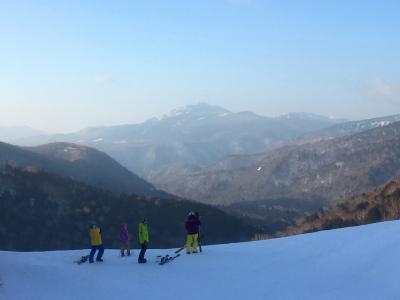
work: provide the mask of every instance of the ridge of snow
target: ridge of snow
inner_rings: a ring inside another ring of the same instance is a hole
[[[371,125],[374,127],[383,127],[391,124],[391,122],[389,121],[375,121],[377,122],[373,122]]]
[[[124,144],[128,143],[128,141],[124,139],[122,140],[120,140],[116,142],[113,143],[117,144]]]
[[[324,121],[328,120],[332,121],[336,119],[333,117],[328,117],[316,114],[303,112],[292,112],[290,113],[284,114],[277,117],[279,119],[301,119],[305,120]]]
[[[174,300],[187,298],[195,300],[232,299],[355,299],[398,299],[400,292],[398,281],[400,270],[399,254],[400,250],[400,221],[393,221],[361,226],[320,232],[264,241],[220,245],[203,247],[203,253],[188,256],[184,254],[172,262],[163,266],[156,264],[156,255],[169,253],[173,255],[173,250],[149,250],[147,254],[148,263],[144,265],[137,264],[138,250],[134,250],[134,257],[119,258],[119,250],[106,250],[103,263],[77,265],[72,262],[90,251],[86,250],[42,252],[32,252],[28,253],[0,251],[0,276],[4,285],[0,288],[0,298],[9,300],[26,299],[40,299],[44,300],[61,299],[89,299],[104,300],[125,298]]]
[[[214,116],[225,116],[231,113],[227,110],[221,107],[207,104],[207,103],[202,102],[194,105],[190,105],[178,108],[173,110],[167,114],[164,114],[161,118],[161,120],[171,118],[183,116],[193,114],[197,115],[199,117],[206,117],[211,115]]]
[[[79,151],[79,149],[75,147],[69,146],[65,148],[64,147],[63,152],[69,153],[67,152],[73,151],[71,152],[75,151]]]

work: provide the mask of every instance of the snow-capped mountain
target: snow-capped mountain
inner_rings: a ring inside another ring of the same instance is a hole
[[[338,124],[310,133],[305,136],[306,140],[314,139],[326,139],[344,136],[347,136],[375,128],[387,126],[396,122],[400,122],[400,114],[396,114],[398,115],[394,115],[376,118],[361,120],[357,121],[345,122]]]
[[[29,145],[60,141],[76,143],[94,147],[109,154],[132,171],[146,177],[152,172],[162,167],[179,163],[203,165],[232,154],[246,154],[260,151],[273,142],[284,141],[298,137],[310,132],[327,127],[338,122],[327,118],[318,118],[305,116],[285,118],[272,118],[260,116],[251,112],[242,112],[234,113],[220,107],[202,103],[178,109],[160,118],[154,118],[140,124],[90,128],[75,133],[64,135],[57,135],[46,137],[42,140],[34,139],[19,140],[18,144]]]
[[[169,113],[163,116],[161,119],[182,118],[189,118],[189,122],[197,119],[194,117],[198,117],[197,121],[198,120],[203,120],[207,118],[214,117],[225,117],[233,113],[221,107],[213,105],[210,105],[206,103],[200,103],[196,105],[191,105],[179,108],[173,110]]]
[[[398,299],[400,291],[398,281],[400,265],[398,257],[400,252],[400,240],[397,235],[400,230],[400,221],[395,221],[335,230],[264,241],[203,247],[204,251],[196,255],[182,255],[173,261],[161,266],[156,263],[156,255],[173,254],[175,249],[150,249],[147,254],[148,262],[145,266],[137,264],[137,249],[132,257],[119,258],[117,250],[106,250],[103,263],[77,265],[72,262],[83,255],[87,255],[89,250],[21,253],[0,251],[0,276],[2,283],[0,287],[0,298],[9,300],[36,299],[85,300],[89,299],[106,300],[128,297],[152,300],[174,300],[188,298],[195,300],[244,299],[260,300],[269,299],[281,300],[304,299],[341,299],[345,300],[364,299]]]

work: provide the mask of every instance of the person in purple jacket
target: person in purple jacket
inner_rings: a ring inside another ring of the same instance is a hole
[[[199,227],[201,224],[200,220],[195,216],[197,215],[193,212],[189,212],[185,225],[185,226],[187,232],[186,247],[186,253],[188,254],[193,253],[197,253],[199,244],[198,242],[199,232]]]
[[[121,250],[121,255],[122,257],[125,256],[125,249],[126,251],[126,255],[129,256],[131,255],[130,250],[130,242],[131,238],[129,233],[127,223],[122,223],[124,224],[121,224],[120,232]]]

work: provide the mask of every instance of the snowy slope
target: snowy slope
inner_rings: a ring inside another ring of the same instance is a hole
[[[95,300],[108,299],[161,299],[165,300],[194,299],[208,300],[215,299],[400,299],[400,221],[396,221],[322,232],[266,241],[205,247],[202,254],[181,257],[161,267],[155,263],[155,255],[169,252],[166,250],[151,250],[148,254],[149,264],[139,266],[136,262],[138,251],[133,258],[120,258],[116,250],[105,251],[105,263],[76,265],[71,262],[88,251],[72,251],[37,253],[0,252],[0,276],[4,284],[0,289],[0,299],[91,299]]]

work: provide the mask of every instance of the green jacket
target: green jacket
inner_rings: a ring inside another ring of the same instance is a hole
[[[140,223],[139,226],[139,240],[140,244],[147,243],[149,243],[149,237],[148,228],[147,224],[143,223]]]

